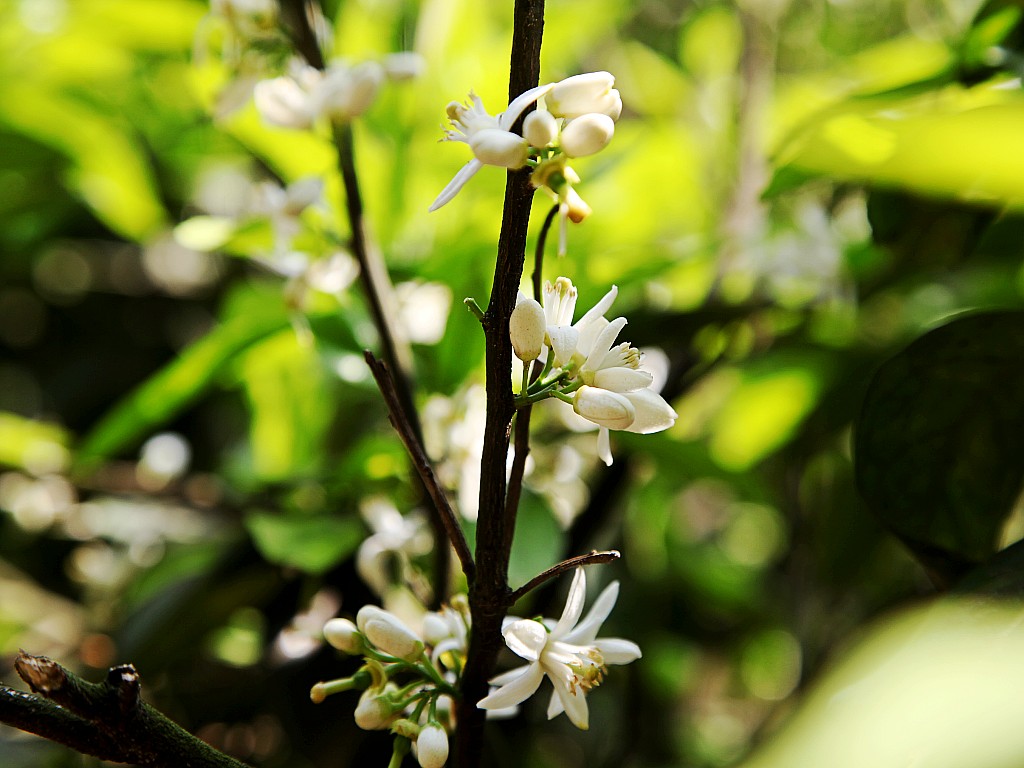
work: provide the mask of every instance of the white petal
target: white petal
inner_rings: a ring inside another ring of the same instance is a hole
[[[601,654],[606,664],[617,665],[627,664],[642,657],[642,652],[637,644],[628,640],[616,638],[602,638],[592,643]]]
[[[528,671],[530,665],[524,665],[505,672],[492,678],[488,681],[490,686],[500,687],[504,686],[520,677]]]
[[[559,622],[551,633],[552,640],[558,640],[571,631],[581,615],[586,595],[586,579],[584,567],[577,567],[567,598],[566,604]]]
[[[611,306],[617,296],[617,286],[613,285],[606,295],[585,314],[576,324],[577,327],[582,326],[605,314]]]
[[[582,730],[589,730],[589,712],[585,696],[579,687],[575,687],[575,693],[569,687],[567,681],[552,679],[555,691],[570,721],[578,728]],[[549,718],[552,709],[549,705]]]
[[[473,158],[462,168],[442,191],[437,198],[432,204],[428,210],[432,212],[438,209],[450,201],[462,188],[484,165],[478,159]]]
[[[512,101],[504,112],[498,116],[499,127],[508,131],[516,120],[529,105],[535,102],[542,96],[552,89],[553,84],[547,84],[538,86],[527,91],[517,97]]]
[[[549,638],[548,632],[544,626],[538,622],[531,619],[525,619],[513,623],[503,630],[504,639],[508,647],[519,656],[530,661],[537,661]]]
[[[554,359],[557,364],[561,365],[569,362],[577,348],[580,334],[573,326],[564,325],[562,326],[548,326],[547,333],[555,356]]]
[[[547,716],[549,720],[554,718],[566,710],[562,704],[561,699],[555,691],[552,691],[547,711]]]
[[[540,663],[535,663],[525,668],[522,675],[488,695],[477,704],[478,708],[487,709],[502,709],[514,706],[521,703],[535,693],[544,676]]]
[[[563,642],[585,645],[594,641],[601,626],[610,614],[617,600],[619,592],[619,582],[614,581],[605,588],[592,606],[586,617],[576,627],[571,633],[562,638]]]
[[[615,122],[608,116],[600,113],[589,113],[571,121],[562,131],[560,138],[560,145],[563,151],[567,156],[572,158],[589,156],[602,150],[610,141],[614,133]]]
[[[364,541],[357,552],[356,565],[357,573],[372,591],[380,597],[387,591],[391,581],[386,571],[387,559],[391,549],[381,545],[377,536],[371,536]]]
[[[598,455],[607,467],[613,465],[613,458],[610,446],[610,433],[608,427],[600,427],[598,438]]]
[[[633,392],[629,392],[622,395],[632,403],[636,412],[634,421],[626,430],[644,435],[665,430],[674,425],[678,415],[667,402],[658,394],[647,388]]]
[[[627,321],[624,317],[619,317],[609,323],[601,332],[595,340],[593,346],[589,352],[587,360],[582,369],[587,370],[596,370],[610,350]]]
[[[653,376],[648,372],[625,367],[613,367],[598,370],[594,376],[593,385],[600,388],[620,393],[631,392],[649,387],[653,381]]]

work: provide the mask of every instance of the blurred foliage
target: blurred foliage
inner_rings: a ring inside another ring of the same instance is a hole
[[[1023,6],[915,0],[739,2],[567,0],[547,5],[542,79],[605,68],[615,74],[626,110],[602,155],[582,161],[580,191],[595,213],[569,233],[569,255],[547,261],[544,276],[571,275],[588,307],[614,283],[634,342],[649,348],[680,419],[665,435],[614,435],[615,465],[599,470],[594,435],[563,419],[565,409],[539,407],[511,579],[517,585],[562,556],[614,545],[623,562],[595,571],[591,581],[622,580],[622,599],[607,628],[644,648],[643,662],[613,673],[592,699],[592,731],[580,735],[530,702],[520,717],[493,727],[493,766],[728,765],[864,765],[979,766],[1020,764],[1016,612],[963,602],[904,616],[900,609],[946,587],[1020,599],[1020,369],[1018,321],[1024,300]],[[355,728],[344,696],[310,706],[309,685],[348,669],[318,638],[324,620],[379,599],[358,576],[353,555],[372,527],[361,513],[366,498],[385,497],[402,513],[417,506],[416,488],[361,356],[377,343],[366,306],[337,252],[348,236],[329,135],[266,127],[247,98],[252,83],[225,63],[224,31],[199,0],[14,0],[0,4],[0,588],[0,660],[25,647],[95,674],[113,662],[135,661],[155,704],[220,747],[266,768],[385,764],[389,742]],[[461,298],[487,300],[505,176],[486,167],[448,207],[428,216],[426,207],[466,158],[461,145],[436,145],[445,104],[474,90],[496,111],[505,99],[512,5],[455,0],[326,2],[334,53],[358,60],[410,48],[426,58],[422,78],[390,87],[353,129],[369,223],[398,285],[399,317],[412,339],[427,445],[463,510],[472,516],[482,396],[483,337]],[[82,758],[4,728],[0,741],[5,766],[80,766]],[[255,204],[314,174],[324,178],[324,202],[290,217]],[[551,613],[565,588],[541,589],[520,614]],[[284,232],[310,256],[297,267],[274,250]],[[817,684],[823,670],[861,635],[864,643]],[[231,83],[241,95],[235,111],[219,109]],[[537,198],[531,242],[550,202]]]

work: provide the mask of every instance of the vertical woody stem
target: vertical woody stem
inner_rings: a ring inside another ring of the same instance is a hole
[[[529,179],[529,168],[508,173],[491,298],[483,319],[486,350],[487,411],[481,469],[480,503],[476,537],[476,574],[468,590],[474,628],[462,682],[462,696],[458,707],[457,756],[459,768],[475,768],[480,765],[483,747],[484,712],[475,705],[488,693],[487,680],[492,676],[503,641],[499,629],[510,604],[511,592],[507,580],[511,531],[506,531],[505,501],[506,491],[506,462],[511,420],[514,413],[514,396],[511,383],[511,347],[509,324],[524,266],[527,235],[533,192]],[[538,84],[545,0],[516,0],[511,54],[509,100]]]

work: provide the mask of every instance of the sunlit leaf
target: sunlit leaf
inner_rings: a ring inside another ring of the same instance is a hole
[[[155,374],[108,412],[83,440],[76,460],[83,466],[113,455],[130,446],[200,396],[235,355],[261,339],[287,326],[289,320],[281,314],[264,312],[238,316],[219,326],[182,352],[180,356]]]
[[[310,573],[322,573],[335,566],[353,553],[366,534],[358,519],[350,517],[342,518],[322,515],[312,516],[288,516],[257,512],[247,516],[245,524],[256,546],[267,560],[276,564],[294,567]]]
[[[856,472],[862,493],[882,522],[927,560],[937,554],[956,561],[981,562],[993,553],[1002,527],[1024,481],[1024,361],[1024,312],[996,312],[964,316],[924,335],[879,368],[870,386],[856,429]]]

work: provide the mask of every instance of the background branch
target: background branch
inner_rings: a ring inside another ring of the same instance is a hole
[[[220,752],[183,729],[141,699],[141,680],[132,664],[110,668],[103,683],[91,683],[81,679],[50,659],[21,652],[15,662],[16,671],[37,696],[0,685],[0,721],[7,724],[104,760],[155,768],[247,768],[245,764]]]

